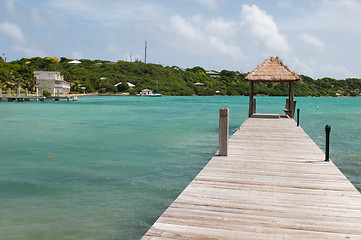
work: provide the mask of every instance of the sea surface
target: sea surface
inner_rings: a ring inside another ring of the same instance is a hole
[[[219,108],[227,106],[230,110],[230,134],[245,121],[248,113],[248,97],[164,97],[158,98],[136,97],[84,97],[75,102],[0,102],[0,240],[11,240],[104,239],[108,240],[123,239],[140,239],[153,223],[182,191],[212,157],[216,153],[218,146],[218,124]],[[300,123],[303,128],[320,147],[324,150],[325,134],[324,128],[326,124],[331,124],[331,158],[352,183],[361,191],[361,98],[296,98],[297,106],[300,110]],[[257,112],[268,113],[281,113],[285,103],[285,97],[257,97]]]

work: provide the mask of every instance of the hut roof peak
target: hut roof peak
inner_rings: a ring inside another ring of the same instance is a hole
[[[263,63],[253,70],[253,71],[246,75],[245,79],[246,81],[265,82],[285,82],[298,81],[302,78],[294,72],[289,69],[282,62],[278,57],[271,57],[267,59],[266,59]]]

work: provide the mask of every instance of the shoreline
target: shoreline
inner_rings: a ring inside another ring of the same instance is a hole
[[[78,97],[97,96],[122,96],[126,97],[133,96],[141,96],[139,95],[133,95],[117,93],[118,94],[99,93],[87,93],[83,94],[69,94],[69,97],[74,97],[74,96]],[[316,96],[294,96],[297,97],[318,98],[327,98],[325,97],[334,98],[361,98],[361,96]],[[203,97],[236,97],[242,97],[246,96],[247,98],[247,95],[207,95]],[[255,95],[255,97],[288,97],[286,96],[279,96],[259,95]],[[194,95],[190,96],[183,96],[184,97],[202,97],[202,96],[197,95]],[[172,95],[162,95],[165,96],[174,96]],[[178,96],[178,97],[182,97],[182,96]]]

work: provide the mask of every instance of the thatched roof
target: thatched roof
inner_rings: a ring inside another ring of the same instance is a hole
[[[287,66],[283,65],[282,61],[277,57],[276,58],[272,57],[271,57],[267,59],[260,65],[251,72],[247,74],[244,80],[248,81],[263,82],[286,82],[297,81],[301,80],[301,77],[294,72],[290,70],[289,70]]]

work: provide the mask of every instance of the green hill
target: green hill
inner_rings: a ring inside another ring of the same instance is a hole
[[[80,64],[70,64],[71,59],[61,58],[60,61],[56,58],[49,57],[45,58],[36,57],[29,59],[25,58],[8,63],[0,60],[0,85],[2,89],[19,87],[33,89],[35,86],[35,79],[33,75],[33,71],[58,71],[62,73],[66,81],[71,82],[72,87],[71,92],[84,92],[114,93],[125,90],[114,86],[117,82],[129,82],[135,85],[136,89],[128,90],[132,94],[137,94],[143,89],[148,88],[158,92],[158,86],[163,95],[171,95],[175,96],[182,95],[186,96],[193,95],[213,95],[217,94],[226,95],[248,95],[249,84],[243,80],[245,75],[235,71],[222,70],[218,76],[213,77],[209,76],[203,68],[198,66],[193,68],[183,70],[175,66],[171,67],[154,64],[146,64],[138,61],[134,62],[128,62],[124,61],[112,62],[100,60],[96,60],[80,59]],[[338,80],[330,78],[324,78],[315,80],[307,76],[302,75],[303,81],[295,84],[295,96],[335,96],[339,94],[347,96],[359,96],[361,87],[361,79],[352,79]],[[287,96],[288,85],[283,83],[259,83],[255,85],[255,94],[261,94],[273,96]]]

